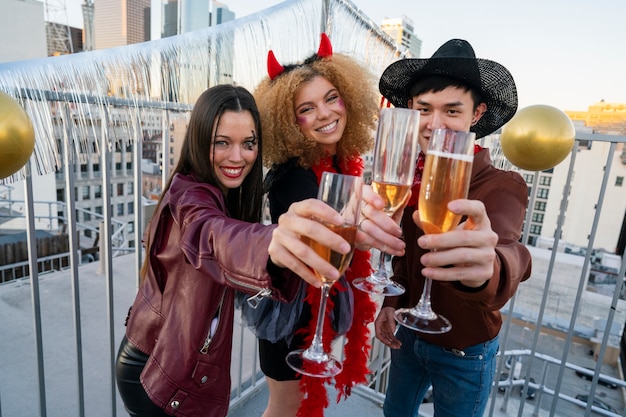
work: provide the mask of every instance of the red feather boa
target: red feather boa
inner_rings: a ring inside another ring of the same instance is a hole
[[[338,392],[337,402],[348,397],[355,384],[367,383],[367,376],[370,372],[367,366],[369,354],[371,348],[368,324],[373,321],[376,311],[376,305],[370,298],[369,294],[358,290],[354,290],[354,315],[352,325],[346,334],[347,343],[344,348],[343,370],[335,378],[335,386]],[[325,409],[329,404],[325,384],[331,384],[331,378],[316,378],[303,375],[300,380],[300,388],[304,398],[297,413],[297,417],[322,417]],[[367,276],[371,273],[370,258],[370,253],[366,251],[355,250],[351,264],[345,274],[347,281],[351,283],[354,279]],[[305,346],[309,346],[315,333],[316,315],[320,305],[320,290],[308,285],[305,300],[311,305],[311,310],[314,314],[307,327],[297,331],[305,334]],[[340,165],[340,171],[345,174],[360,176],[363,171],[363,161],[361,157],[358,156],[344,160]],[[337,172],[332,163],[332,159],[329,155],[312,168],[316,175],[319,184],[322,172]],[[324,320],[323,341],[325,349],[329,352],[331,343],[337,336],[333,331],[330,320]],[[334,305],[329,297],[326,309],[327,318]],[[341,284],[335,284],[330,291],[346,291],[348,288],[340,288]]]

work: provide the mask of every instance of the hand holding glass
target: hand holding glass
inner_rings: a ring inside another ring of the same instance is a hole
[[[433,132],[429,142],[421,185],[418,206],[420,221],[425,234],[444,233],[453,229],[459,224],[461,216],[449,211],[447,207],[448,203],[453,200],[467,198],[473,160],[475,133],[438,129]],[[423,292],[416,307],[396,310],[395,319],[402,325],[421,332],[433,334],[445,333],[451,329],[451,324],[446,318],[434,312],[431,307],[430,294],[432,281],[426,277]]]
[[[374,157],[372,172],[372,189],[383,198],[385,202],[384,210],[388,216],[393,216],[408,200],[413,182],[418,149],[419,125],[419,111],[401,108],[385,108],[381,110],[375,144]],[[367,278],[354,279],[353,285],[360,290],[370,293],[388,296],[395,296],[404,293],[405,289],[400,285],[390,279],[387,273],[385,263],[385,253],[381,250],[377,270]]]
[[[361,177],[324,172],[321,179],[317,198],[329,205],[342,215],[344,222],[341,226],[325,224],[324,225],[343,237],[351,246],[351,252],[344,254],[333,251],[322,243],[303,237],[302,240],[336,268],[342,275],[351,262],[354,249],[361,204],[362,182]],[[302,374],[315,377],[331,377],[342,371],[342,365],[340,361],[324,350],[323,341],[323,327],[328,294],[334,282],[315,271],[316,275],[322,283],[320,305],[315,334],[311,344],[306,350],[297,350],[289,353],[286,358],[287,364],[296,371]]]

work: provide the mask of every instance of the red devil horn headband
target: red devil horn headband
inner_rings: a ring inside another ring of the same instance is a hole
[[[277,60],[272,50],[271,49],[268,53],[267,68],[268,74],[271,80],[273,80],[277,77],[284,72],[284,68]]]
[[[270,80],[273,80],[283,73],[285,72],[285,68],[278,62],[272,50],[271,49],[268,53],[267,69]],[[332,56],[332,46],[330,40],[326,34],[322,32],[320,45],[317,54],[312,58],[317,59],[327,58]],[[311,61],[308,60],[304,63],[308,63]],[[290,67],[293,68],[298,66],[296,65]]]

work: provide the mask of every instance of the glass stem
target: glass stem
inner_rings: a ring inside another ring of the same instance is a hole
[[[311,359],[322,359],[326,354],[324,351],[322,335],[325,316],[325,311],[328,297],[331,285],[324,283],[321,288],[321,293],[320,304],[315,333],[311,345],[307,350],[307,355]]]
[[[421,314],[430,316],[432,314],[430,297],[432,282],[431,278],[425,278],[424,287],[421,297],[418,304],[418,309]]]
[[[385,259],[386,253],[382,251],[380,251],[378,266],[376,271],[373,275],[373,276],[377,281],[381,282],[385,282],[387,275],[385,263]]]

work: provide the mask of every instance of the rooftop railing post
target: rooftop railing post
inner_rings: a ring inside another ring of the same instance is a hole
[[[63,153],[65,171],[66,195],[66,201],[68,202],[67,215],[67,232],[69,244],[69,253],[70,267],[72,271],[72,288],[73,312],[76,349],[77,381],[78,385],[79,413],[81,417],[85,415],[82,346],[81,317],[80,308],[79,273],[78,268],[80,261],[78,255],[80,247],[77,229],[77,213],[75,209],[76,193],[75,195],[74,169],[76,161],[74,153],[74,146],[70,143],[71,133],[71,119],[69,103],[63,103],[66,120],[66,129],[63,133],[63,142],[65,150]]]
[[[37,359],[37,369],[39,393],[39,405],[41,417],[46,417],[47,413],[46,406],[45,383],[44,369],[42,331],[41,314],[41,307],[39,285],[39,279],[37,258],[36,233],[34,218],[33,188],[30,161],[27,166],[28,168],[28,176],[24,182],[25,190],[25,197],[27,229],[27,234],[29,275],[31,287],[31,295],[33,311],[34,325],[35,346]]]
[[[143,232],[142,228],[143,220],[142,168],[141,166],[142,160],[143,135],[141,129],[141,117],[139,113],[137,115],[137,126],[136,139],[133,143],[133,149],[134,181],[133,185],[134,191],[134,230],[135,254],[137,277],[137,283],[139,283],[139,272],[142,266],[142,238]]]
[[[100,231],[101,250],[100,255],[106,282],[106,292],[108,315],[109,344],[110,358],[110,374],[111,416],[116,417],[115,353],[114,320],[112,262],[112,246],[111,242],[112,232],[111,193],[112,187],[111,183],[112,159],[111,154],[115,144],[109,143],[108,126],[109,114],[107,106],[102,107],[103,114],[101,122],[102,169],[103,195],[103,210],[104,224]]]

